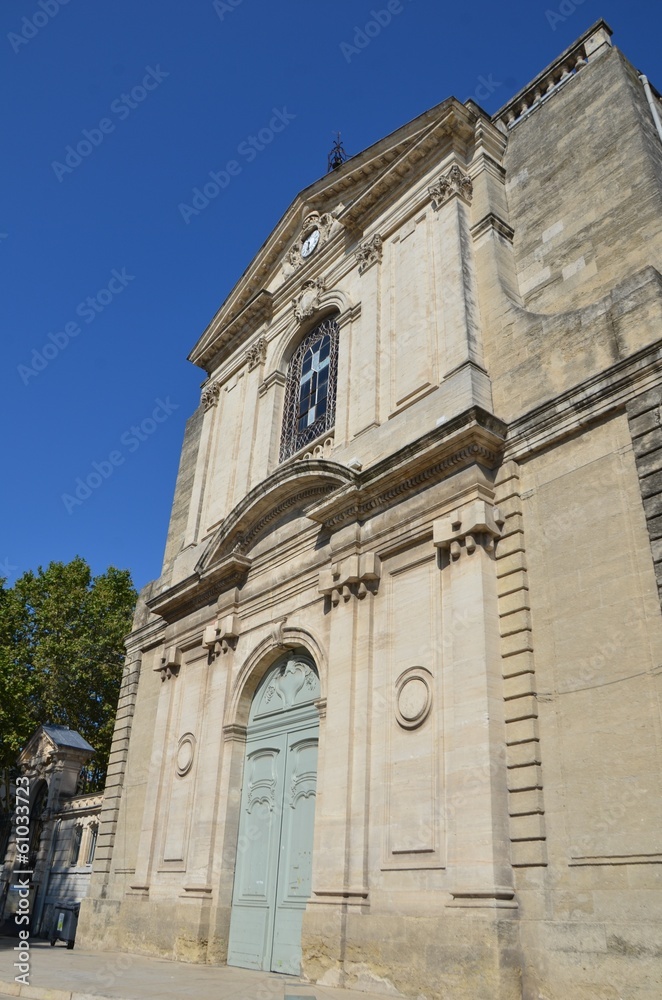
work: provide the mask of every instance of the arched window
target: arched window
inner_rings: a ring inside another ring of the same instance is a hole
[[[326,432],[334,426],[335,417],[338,341],[338,325],[334,318],[327,318],[302,340],[290,360],[286,388],[280,455],[281,462],[288,458]]]

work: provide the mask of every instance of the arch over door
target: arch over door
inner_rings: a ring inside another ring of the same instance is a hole
[[[285,655],[270,669],[256,691],[249,716],[233,897],[228,958],[229,965],[294,974],[300,972],[302,916],[311,891],[312,851],[317,769],[319,718],[314,703],[320,696],[319,680],[312,660],[304,653],[293,652]]]

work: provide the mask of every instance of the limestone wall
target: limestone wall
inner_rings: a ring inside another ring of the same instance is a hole
[[[492,122],[474,105],[448,100],[299,195],[191,354],[208,372],[199,411],[187,429],[163,576],[149,591],[132,636],[107,790],[98,864],[80,930],[84,940],[197,961],[226,961],[248,712],[257,683],[284,649],[304,649],[321,674],[320,743],[312,896],[303,921],[303,971],[314,981],[418,997],[517,1000],[651,1000],[659,995],[661,816],[659,529],[662,292],[660,186],[662,156],[638,75],[611,43],[603,21],[583,36]],[[330,314],[339,324],[336,424],[306,451],[278,461],[288,360],[303,336]],[[296,254],[312,217],[322,244],[306,264]]]

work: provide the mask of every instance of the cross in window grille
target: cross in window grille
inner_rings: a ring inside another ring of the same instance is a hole
[[[280,462],[285,460],[334,426],[337,364],[338,328],[334,319],[327,319],[306,336],[296,349],[289,364],[285,398],[280,457]]]

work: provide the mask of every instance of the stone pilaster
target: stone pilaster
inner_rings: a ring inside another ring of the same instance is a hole
[[[500,468],[496,482],[496,497],[503,519],[503,532],[497,547],[497,578],[499,619],[505,710],[511,849],[513,867],[533,867],[547,865],[547,858],[536,684],[529,594],[518,464],[509,460]]]
[[[124,667],[106,779],[104,795],[100,818],[99,831],[94,861],[94,876],[92,882],[92,894],[98,894],[102,884],[106,883],[109,876],[127,761],[129,744],[141,667],[142,654],[139,649],[131,648],[127,653]]]
[[[483,500],[475,500],[434,523],[434,544],[440,551],[444,624],[451,636],[447,669],[451,671],[452,718],[458,722],[447,734],[448,869],[451,880],[452,906],[512,910],[515,905],[508,841],[507,782],[504,749],[504,708],[500,662],[497,596],[494,548],[501,531],[500,513]]]

